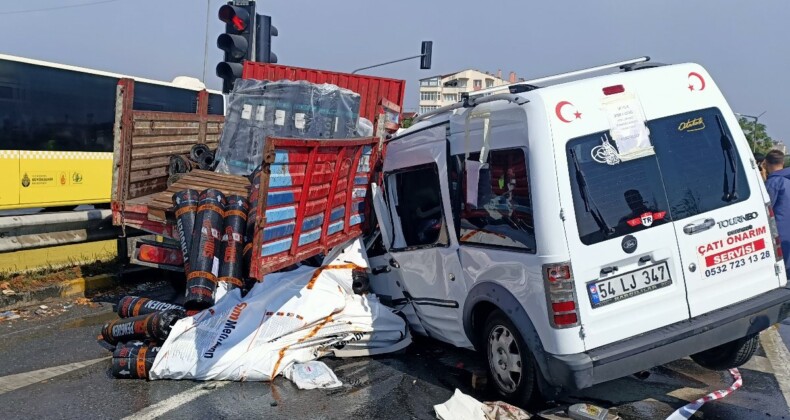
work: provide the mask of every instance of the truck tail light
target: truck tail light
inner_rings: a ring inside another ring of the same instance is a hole
[[[138,259],[141,261],[157,264],[177,266],[183,265],[183,257],[180,251],[176,249],[148,244],[144,244],[139,247]]]
[[[555,328],[567,328],[574,327],[579,325],[578,303],[577,302],[573,277],[571,267],[569,262],[554,264],[547,264],[543,265],[543,272],[547,301],[548,315],[551,326]]]
[[[781,246],[781,240],[778,233],[778,230],[773,209],[770,203],[766,203],[766,207],[768,215],[770,232],[773,243],[773,247],[775,252],[776,261],[783,261],[783,252]]]

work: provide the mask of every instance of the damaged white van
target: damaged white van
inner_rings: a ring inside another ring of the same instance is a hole
[[[387,142],[381,185],[371,187],[381,235],[369,244],[371,287],[386,304],[403,309],[414,331],[457,346],[476,349],[487,356],[492,382],[503,398],[525,404],[537,394],[588,387],[688,356],[706,368],[721,369],[742,365],[752,356],[759,342],[756,334],[789,315],[790,294],[770,202],[746,140],[730,107],[708,72],[698,64],[657,65],[646,57],[512,85],[502,94],[487,92],[422,116],[419,122]],[[609,69],[610,74],[591,78],[591,73]]]

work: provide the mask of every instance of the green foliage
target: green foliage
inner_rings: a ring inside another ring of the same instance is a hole
[[[412,125],[413,119],[411,118],[406,118],[401,121],[401,128],[408,128]]]
[[[765,154],[773,148],[774,149],[773,140],[767,133],[765,124],[759,123],[755,124],[755,120],[739,117],[739,123],[748,141],[753,153]]]

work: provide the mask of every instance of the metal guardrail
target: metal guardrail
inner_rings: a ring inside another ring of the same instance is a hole
[[[119,233],[118,229],[112,225],[112,210],[89,210],[82,211],[0,217],[0,253],[39,248],[112,239],[117,237]]]

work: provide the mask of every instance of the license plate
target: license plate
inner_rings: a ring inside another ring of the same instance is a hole
[[[592,307],[596,308],[620,301],[670,285],[672,283],[667,262],[661,263],[649,266],[620,275],[587,283],[587,287],[588,293]]]

